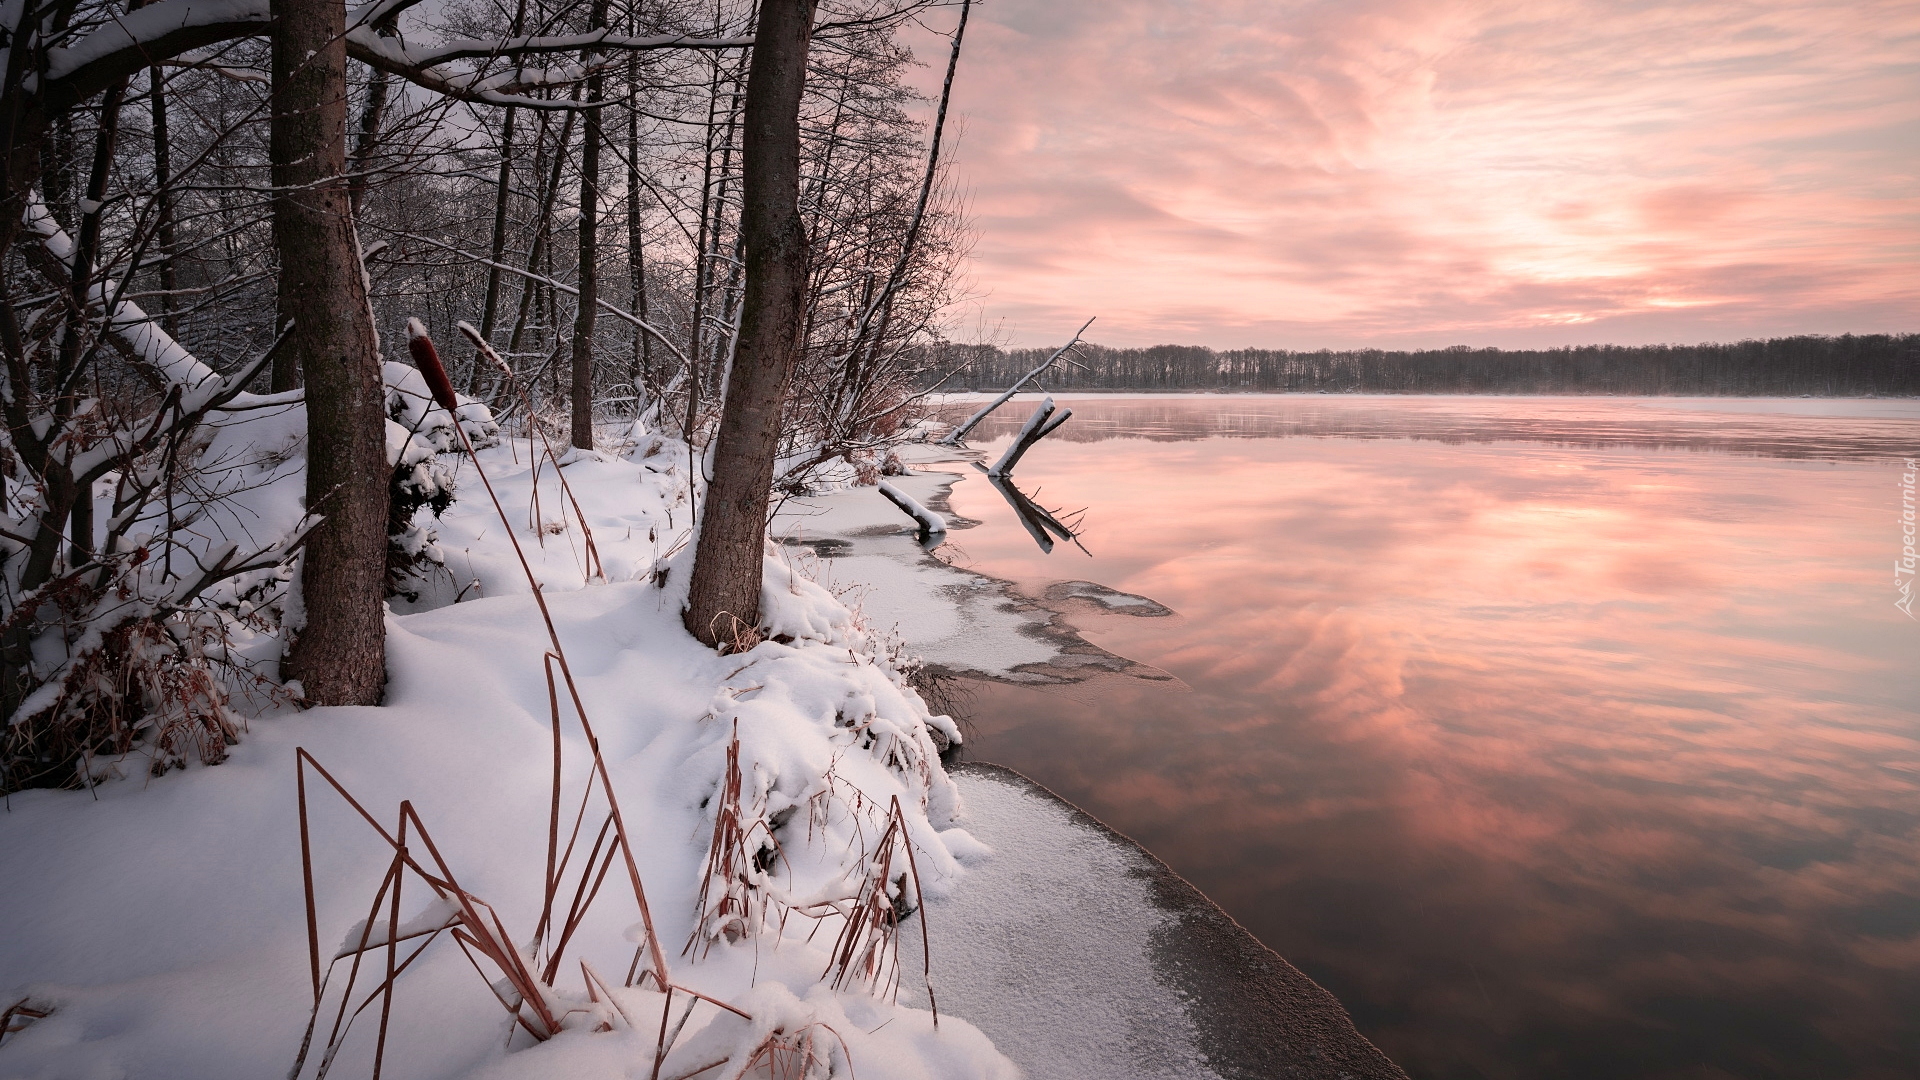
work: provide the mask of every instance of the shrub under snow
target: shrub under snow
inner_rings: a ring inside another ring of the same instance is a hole
[[[9,1075],[284,1076],[312,1011],[293,753],[301,745],[391,831],[407,799],[465,893],[485,900],[559,1030],[537,1046],[523,1023],[516,1034],[500,997],[530,1007],[484,958],[481,977],[450,930],[404,942],[396,956],[427,945],[399,977],[388,1018],[378,998],[330,1040],[333,1015],[352,960],[328,961],[388,924],[443,926],[454,909],[417,875],[403,873],[401,899],[373,905],[395,850],[309,772],[307,793],[318,938],[328,982],[302,1075],[311,1077],[334,1041],[333,1076],[365,1074],[385,1024],[385,1076],[649,1077],[662,1041],[671,1043],[657,1075],[732,1076],[773,1063],[795,1076],[928,1077],[1012,1076],[1012,1068],[965,1019],[894,1005],[894,988],[927,978],[894,962],[894,934],[941,933],[914,914],[922,898],[950,890],[980,846],[953,825],[959,806],[936,749],[959,733],[929,710],[854,612],[776,553],[765,561],[764,641],[737,655],[717,655],[685,634],[678,617],[692,559],[685,445],[648,436],[625,457],[572,453],[561,466],[519,441],[480,452],[546,600],[623,816],[661,954],[635,956],[646,935],[624,869],[607,844],[590,748],[560,686],[561,844],[586,804],[551,924],[542,928],[555,775],[545,627],[501,522],[482,495],[471,461],[431,454],[419,460],[435,490],[458,490],[433,528],[445,603],[389,621],[390,699],[385,707],[320,709],[259,719],[220,768],[102,785],[93,794],[27,791],[0,821],[0,863],[10,868],[0,918],[19,931],[0,940],[0,994],[50,1007],[0,1048]],[[248,444],[231,467],[256,470],[234,508],[268,525],[297,511],[298,451],[285,437],[294,417],[257,415],[218,434]],[[384,979],[387,949],[365,951],[353,1008]],[[395,422],[413,429],[396,462],[434,425],[402,399]],[[575,886],[598,859],[602,884]],[[560,910],[582,912],[563,941]],[[658,962],[673,999],[645,971]]]

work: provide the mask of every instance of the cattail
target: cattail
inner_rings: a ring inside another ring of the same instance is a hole
[[[423,324],[416,317],[408,321],[409,348],[416,365],[423,375],[436,402],[450,414],[457,415],[458,404],[451,382]]]

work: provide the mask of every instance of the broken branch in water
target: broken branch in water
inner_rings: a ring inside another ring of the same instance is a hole
[[[1052,398],[1048,397],[1039,405],[1000,459],[989,471],[990,476],[1009,476],[1020,459],[1029,448],[1066,421],[1072,414],[1072,409],[1062,409],[1057,411]]]
[[[1035,379],[1080,342],[1081,337],[1095,319],[1090,317],[1069,342],[1048,357],[1044,362],[1024,376],[992,402],[977,411],[962,424],[940,440],[942,445],[958,445],[968,433],[991,413],[1020,392],[1027,383]]]
[[[918,523],[920,535],[923,542],[937,536],[943,537],[946,530],[946,523],[942,518],[885,480],[879,480],[878,485],[880,493]]]

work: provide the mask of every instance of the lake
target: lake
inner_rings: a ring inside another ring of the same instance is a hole
[[[1159,601],[1175,616],[1073,615],[1088,641],[1173,675],[1177,683],[1116,676],[1055,688],[975,683],[968,754],[1023,771],[1144,844],[1347,1005],[1361,1030],[1416,1078],[1912,1078],[1920,1070],[1920,624],[1895,607],[1903,457],[1920,453],[1920,408],[1911,402],[1684,402],[1666,398],[1061,397],[1077,415],[1025,457],[1016,479],[1044,507],[1084,513],[1085,554],[1065,544],[1044,555],[977,473],[954,487],[953,511],[982,524],[953,532],[940,556],[1038,593],[1050,583],[1081,578]],[[1034,403],[1027,394],[974,434],[991,461]]]

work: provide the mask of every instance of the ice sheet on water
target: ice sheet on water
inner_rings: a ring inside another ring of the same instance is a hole
[[[1156,904],[1151,885],[1133,872],[1138,855],[1075,819],[1069,807],[1013,785],[972,773],[955,776],[965,807],[966,843],[953,845],[970,870],[951,897],[930,902],[926,916],[932,946],[934,991],[942,1009],[970,1018],[1033,1080],[1106,1080],[1115,1076],[1150,1080],[1213,1080],[1179,991],[1159,981],[1149,943],[1174,917]],[[910,973],[901,999],[917,1005],[926,1002],[918,933],[903,934],[903,964]]]

